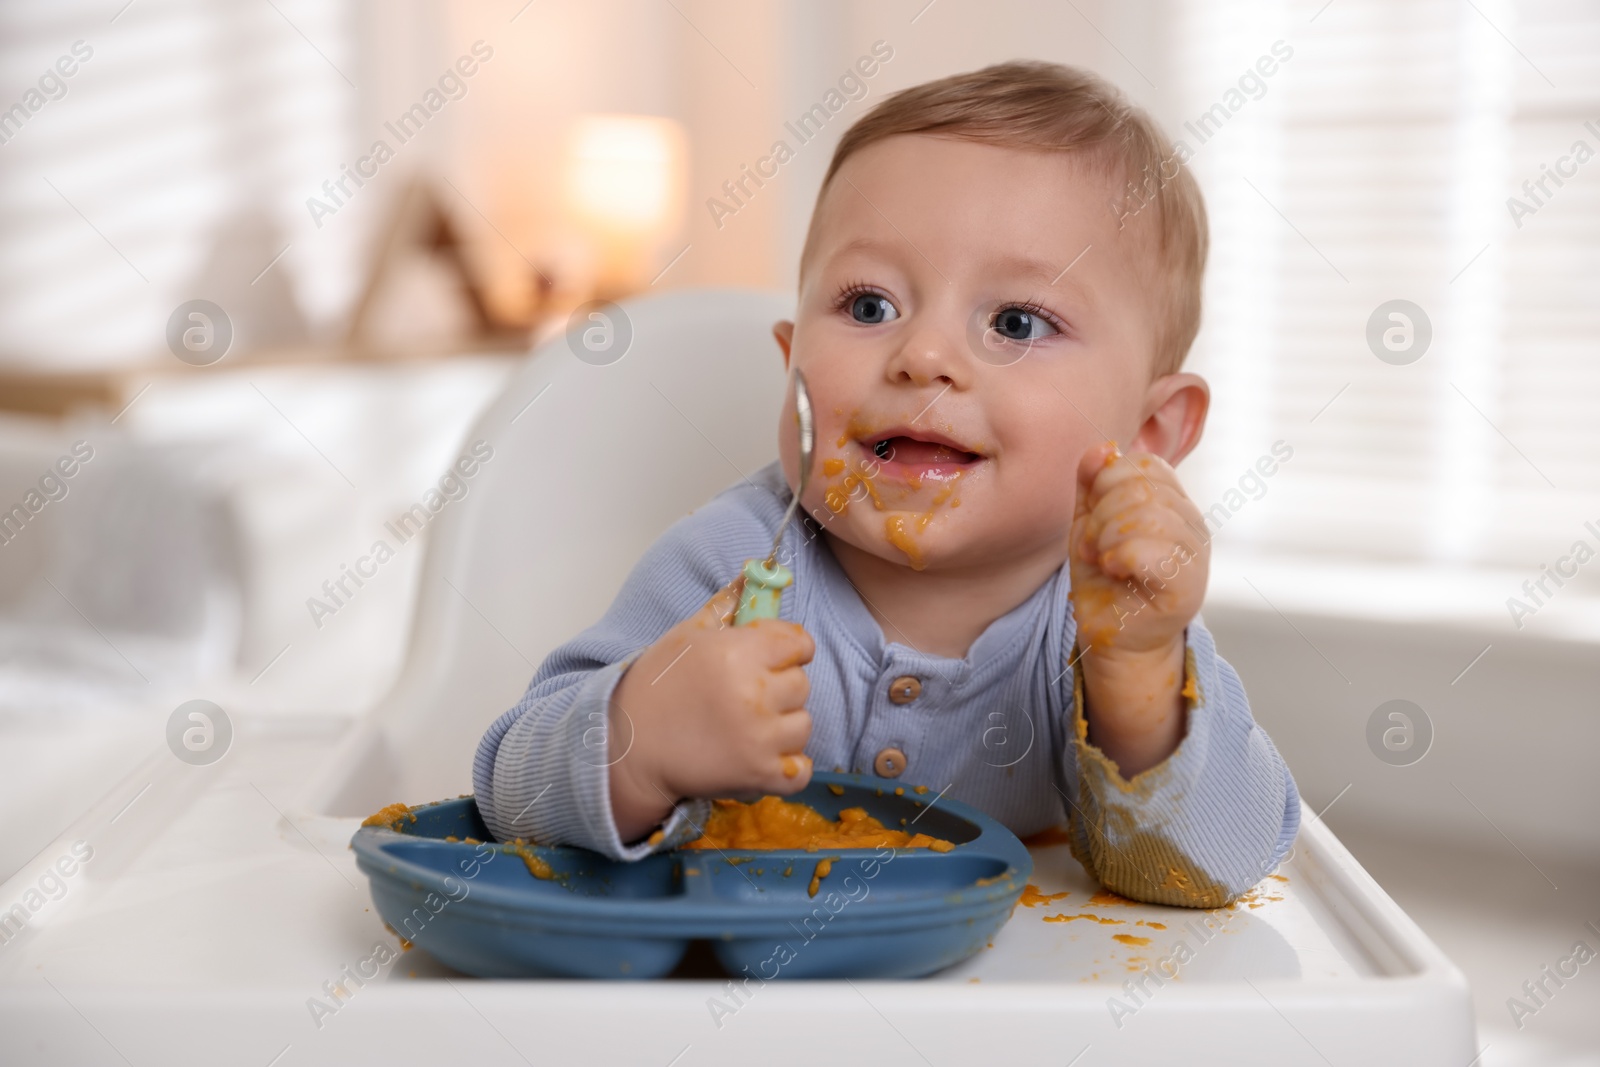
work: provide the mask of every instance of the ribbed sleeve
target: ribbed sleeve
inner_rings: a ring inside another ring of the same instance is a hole
[[[662,828],[662,838],[628,845],[620,840],[609,799],[609,768],[627,755],[610,749],[607,731],[610,695],[634,658],[678,622],[694,613],[737,573],[745,558],[766,553],[781,512],[767,492],[771,508],[751,509],[750,496],[761,492],[747,487],[743,498],[726,492],[672,526],[641,557],[603,618],[549,655],[540,666],[521,701],[492,724],[476,751],[473,777],[478,807],[496,840],[520,837],[541,843],[578,845],[617,859],[633,860],[697,837],[711,806],[708,799],[679,802]]]
[[[1228,904],[1274,870],[1290,848],[1299,826],[1299,796],[1287,768],[1266,733],[1253,720],[1241,681],[1232,667],[1218,656],[1211,636],[1197,617],[1188,630],[1185,660],[1187,732],[1176,750],[1162,762],[1126,780],[1102,750],[1088,742],[1081,673],[1074,676],[1071,747],[1077,766],[1077,793],[1070,814],[1072,852],[1105,887],[1132,899],[1169,905],[1209,908]]]

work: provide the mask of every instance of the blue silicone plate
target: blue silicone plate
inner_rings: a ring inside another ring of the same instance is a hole
[[[679,849],[627,864],[574,847],[516,846],[492,843],[471,796],[420,806],[391,827],[363,826],[351,840],[358,864],[370,879],[375,908],[395,931],[456,970],[483,977],[653,978],[669,974],[695,940],[706,940],[729,974],[762,978],[910,978],[932,973],[978,952],[1006,922],[1032,871],[1032,857],[1015,835],[984,813],[948,798],[894,794],[895,782],[864,775],[816,773],[807,788],[793,797],[831,818],[858,805],[891,828],[901,825],[956,844],[947,854],[921,849],[768,850],[737,852]],[[810,885],[822,859],[832,864],[811,896]]]

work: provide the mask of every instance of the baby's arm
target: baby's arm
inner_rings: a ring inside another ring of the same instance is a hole
[[[1074,710],[1065,773],[1072,852],[1103,885],[1125,897],[1154,903],[1205,908],[1227,905],[1273,871],[1290,850],[1300,823],[1300,800],[1291,774],[1266,733],[1253,721],[1243,687],[1234,669],[1217,654],[1211,635],[1197,618],[1188,629],[1184,673],[1185,731],[1177,750],[1164,761],[1128,778],[1090,738],[1081,678],[1074,678]]]
[[[1264,732],[1253,722],[1239,677],[1218,655],[1197,614],[1206,586],[1209,555],[1202,519],[1169,465],[1151,454],[1119,456],[1109,443],[1087,453],[1079,469],[1078,511],[1072,535],[1071,563],[1076,643],[1072,742],[1077,774],[1069,773],[1075,853],[1105,885],[1129,897],[1161,903],[1211,907],[1227,903],[1271,872],[1289,848],[1298,826],[1298,795],[1286,767]]]
[[[810,657],[810,638],[794,623],[776,620],[749,627],[709,628],[696,650],[692,638],[667,649],[668,640],[706,611],[707,603],[739,571],[744,559],[770,544],[772,534],[752,508],[749,488],[723,494],[670,528],[638,561],[612,605],[598,622],[554,651],[542,662],[522,700],[490,727],[477,750],[473,774],[478,806],[494,837],[580,845],[618,859],[633,859],[696,837],[710,808],[706,800],[682,799],[747,789],[789,793],[809,780],[809,765],[802,756],[786,765],[778,753],[799,753],[810,730],[803,711],[766,717],[783,720],[784,731],[770,730],[756,739],[772,749],[769,762],[747,731],[737,760],[705,734],[716,729],[714,714],[735,705],[749,717],[764,711],[745,702],[749,689],[764,688],[798,707],[805,700],[803,664]],[[630,698],[619,682],[631,676],[639,666],[640,695]],[[623,782],[635,788],[625,795],[620,828],[613,800]],[[624,843],[650,829],[664,815],[659,832],[631,845]],[[713,649],[722,651],[720,668],[704,669]],[[628,712],[616,729],[611,713],[621,705]],[[800,677],[779,678],[774,663]],[[751,775],[752,762],[761,762],[761,774]],[[663,735],[672,735],[676,744],[662,746]]]
[[[802,666],[814,656],[814,642],[800,625],[777,619],[756,619],[743,626],[732,626],[743,583],[738,578],[721,589],[710,601],[651,645],[623,675],[611,697],[609,710],[613,750],[627,753],[612,765],[610,796],[615,824],[624,841],[647,831],[671,811],[678,796],[706,797],[754,791],[784,794],[801,790],[810,780],[811,762],[802,752],[811,732],[810,714],[804,709],[810,686]]]

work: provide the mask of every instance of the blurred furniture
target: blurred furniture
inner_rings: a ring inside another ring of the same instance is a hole
[[[522,316],[514,322],[493,310],[487,291],[467,254],[468,250],[433,184],[423,178],[413,179],[399,197],[385,225],[381,229],[362,292],[353,309],[344,341],[349,358],[372,359],[407,347],[405,322],[380,341],[375,320],[380,298],[410,256],[433,257],[456,283],[455,292],[466,308],[468,329],[459,343],[478,349],[500,348],[525,352],[533,330],[549,311],[555,283],[547,273],[528,263],[528,300]]]

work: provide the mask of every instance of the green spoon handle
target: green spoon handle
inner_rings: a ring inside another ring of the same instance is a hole
[[[763,560],[752,559],[745,562],[743,570],[744,585],[734,622],[736,626],[746,625],[757,619],[773,619],[778,617],[782,590],[793,583],[793,573],[787,568],[775,562],[770,570]]]

